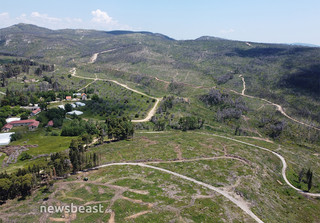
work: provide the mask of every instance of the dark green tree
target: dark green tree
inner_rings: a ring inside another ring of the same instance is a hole
[[[7,200],[9,195],[9,191],[11,187],[12,182],[11,181],[11,180],[7,178],[4,178],[0,179],[0,200],[3,201]]]
[[[71,104],[67,103],[66,105],[65,103],[65,111],[67,112],[71,112],[73,108]]]
[[[308,186],[308,190],[309,192],[312,186],[312,182],[313,174],[310,168],[309,168],[306,174],[306,182]]]

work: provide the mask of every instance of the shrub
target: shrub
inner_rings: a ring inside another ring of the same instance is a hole
[[[32,157],[31,155],[26,152],[23,152],[21,155],[20,160],[23,161],[29,159],[33,158]]]
[[[23,134],[20,132],[16,132],[16,133],[11,135],[10,137],[11,141],[16,141],[22,138]]]
[[[55,131],[54,130],[51,134],[51,136],[59,136],[59,133]]]
[[[26,112],[24,113],[20,116],[21,120],[27,120],[29,116],[29,113]]]

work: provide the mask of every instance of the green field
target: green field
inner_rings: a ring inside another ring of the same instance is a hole
[[[17,128],[14,128],[13,131],[18,130],[16,129],[24,130],[23,137],[20,139],[11,143],[10,142],[10,146],[17,146],[34,145],[35,147],[30,148],[25,152],[37,159],[29,160],[20,161],[21,154],[18,158],[17,162],[8,166],[3,169],[8,172],[13,172],[19,168],[23,168],[37,164],[46,164],[46,158],[40,157],[42,158],[36,158],[37,156],[42,155],[50,156],[52,153],[64,151],[68,149],[71,141],[74,137],[52,136],[43,129],[45,128],[39,128],[35,131],[28,131],[26,127],[21,127]],[[0,163],[2,164],[3,158],[4,160],[5,155],[0,156]],[[52,130],[56,132],[60,132],[60,130],[54,130]]]
[[[54,136],[46,135],[45,131],[41,128],[40,128],[35,131],[27,131],[23,136],[23,138],[17,141],[12,142],[10,145],[39,145],[35,148],[31,148],[28,152],[31,155],[48,154],[56,152],[64,151],[68,148],[73,137]]]

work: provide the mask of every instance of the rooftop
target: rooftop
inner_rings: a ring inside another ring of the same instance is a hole
[[[42,109],[38,108],[37,109],[32,111],[33,114],[37,114],[38,113],[42,111],[40,110]]]
[[[1,133],[0,136],[0,145],[8,145],[10,143],[11,139],[11,135],[15,133],[13,132],[9,132],[11,133]]]
[[[6,122],[9,123],[13,121],[18,121],[22,119],[19,117],[10,117],[12,118],[8,118],[7,117]]]
[[[33,119],[27,119],[29,120],[25,120],[13,121],[8,124],[14,125],[12,124],[25,124],[30,123],[30,124],[35,122],[39,122]]]
[[[84,113],[81,111],[73,110],[75,111],[67,112],[68,115],[73,115],[73,114],[77,115],[81,115]]]

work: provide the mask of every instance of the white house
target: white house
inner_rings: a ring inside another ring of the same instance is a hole
[[[83,112],[81,111],[74,110],[70,112],[68,112],[65,114],[72,115],[74,114],[78,116],[83,114]]]
[[[75,103],[77,107],[81,107],[85,106],[85,103],[79,102],[75,102]]]

